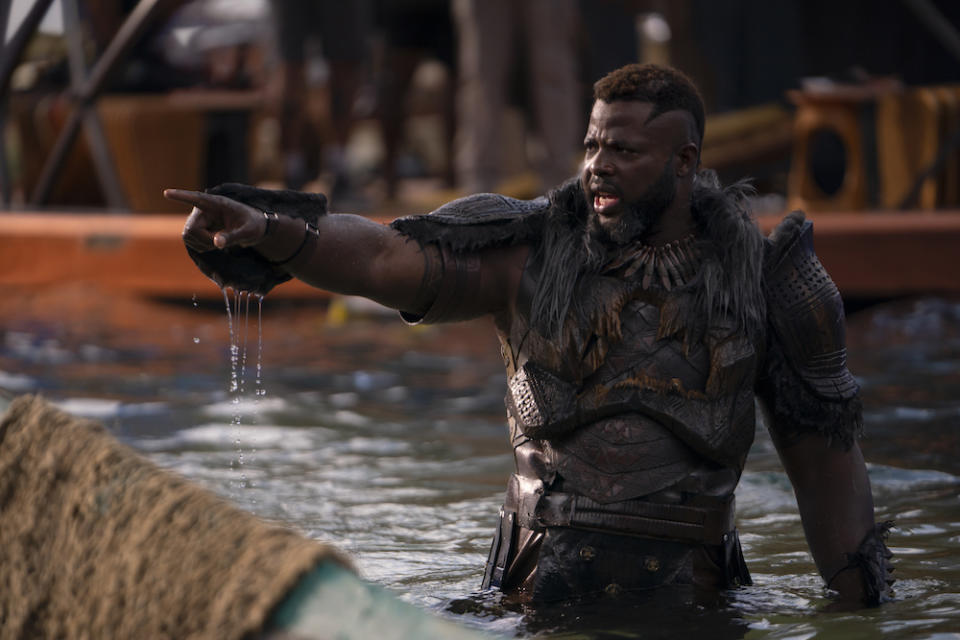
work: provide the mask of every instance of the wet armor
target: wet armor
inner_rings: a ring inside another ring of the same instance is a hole
[[[812,224],[798,212],[789,215],[772,234],[765,256],[766,287],[768,306],[768,373],[759,381],[758,392],[774,414],[776,428],[772,435],[787,444],[806,432],[817,431],[848,449],[862,429],[859,387],[846,365],[845,328],[843,305],[839,291],[814,253]]]
[[[564,310],[562,326],[552,335],[532,310],[547,308],[536,299],[558,267],[549,235],[567,225],[576,232],[578,185],[572,181],[546,199],[525,202],[486,194],[451,203],[432,215],[400,219],[394,227],[420,241],[429,265],[424,287],[435,292],[432,305],[404,317],[413,322],[471,317],[468,285],[480,270],[474,251],[486,247],[525,243],[532,245],[513,315],[497,324],[508,376],[506,407],[517,471],[511,476],[482,584],[530,601],[562,600],[589,594],[613,594],[671,584],[725,587],[751,583],[734,526],[734,494],[755,430],[755,390],[772,407],[779,426],[773,437],[787,440],[814,429],[843,444],[849,444],[861,426],[856,384],[845,367],[842,305],[835,287],[813,254],[810,228],[799,213],[790,216],[770,239],[762,239],[744,212],[740,198],[708,177],[695,187],[692,207],[699,226],[697,235],[661,248],[631,245],[594,272],[579,274],[565,297],[577,301]],[[886,561],[883,553],[863,554],[863,562]]]

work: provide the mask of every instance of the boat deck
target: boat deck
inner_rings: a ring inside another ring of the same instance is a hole
[[[219,289],[196,269],[179,239],[185,218],[184,214],[124,215],[35,212],[0,214],[0,284],[8,288],[36,288],[73,282],[90,282],[107,289],[142,295],[170,297],[186,296],[219,297]],[[825,213],[808,215],[814,223],[816,252],[846,297],[888,297],[928,293],[960,293],[957,269],[960,264],[960,211]],[[270,297],[318,297],[326,294],[293,280],[277,287]],[[762,216],[757,221],[764,233],[769,233],[781,216]]]

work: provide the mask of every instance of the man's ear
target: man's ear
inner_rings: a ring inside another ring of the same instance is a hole
[[[699,162],[699,148],[694,142],[686,142],[676,152],[677,159],[676,172],[677,177],[685,177],[695,173]]]

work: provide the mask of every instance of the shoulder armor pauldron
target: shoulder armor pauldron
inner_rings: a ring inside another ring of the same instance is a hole
[[[402,217],[391,223],[392,228],[423,243],[437,243],[456,252],[475,250],[499,246],[510,246],[523,243],[539,236],[542,228],[544,216],[550,206],[546,196],[531,200],[521,200],[497,194],[485,193],[470,196],[453,201],[428,214]]]
[[[788,364],[817,395],[827,400],[846,400],[855,396],[859,388],[846,365],[845,326],[843,304],[839,291],[814,252],[812,223],[804,219],[800,212],[789,215],[771,236],[765,270],[765,291],[767,300],[769,324]]]

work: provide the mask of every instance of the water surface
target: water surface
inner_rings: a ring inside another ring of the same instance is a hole
[[[791,489],[766,433],[760,429],[738,492],[738,527],[755,584],[706,602],[686,593],[661,593],[613,608],[563,608],[535,615],[502,608],[495,597],[476,594],[505,481],[512,469],[503,418],[504,375],[492,329],[485,321],[450,327],[409,328],[390,315],[361,315],[345,325],[331,326],[323,306],[264,302],[263,396],[255,394],[256,312],[252,312],[244,393],[231,392],[229,335],[223,306],[150,306],[137,322],[85,321],[79,328],[70,316],[11,318],[0,331],[0,387],[19,392],[41,392],[69,411],[103,421],[113,433],[157,463],[184,475],[263,517],[284,521],[353,555],[363,577],[390,588],[408,601],[468,625],[519,638],[695,637],[728,638],[960,638],[960,349],[960,302],[928,297],[872,307],[849,317],[850,364],[863,387],[867,435],[861,444],[869,464],[879,519],[897,520],[890,542],[897,565],[896,601],[878,609],[834,612],[806,549]]]

